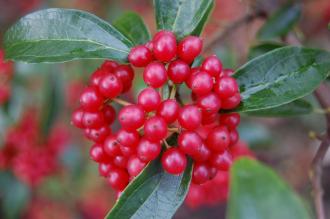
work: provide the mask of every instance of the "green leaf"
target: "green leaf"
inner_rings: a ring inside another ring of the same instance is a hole
[[[157,29],[160,30],[166,29],[174,32],[179,39],[181,39],[188,35],[200,35],[206,22],[209,15],[214,5],[214,0],[174,0],[170,1],[166,0],[154,0],[154,4],[156,17]]]
[[[204,59],[201,55],[196,58],[195,59],[191,66],[193,69],[193,67],[197,67],[201,65]]]
[[[274,13],[266,22],[259,31],[257,35],[259,39],[269,39],[286,35],[294,26],[298,21],[300,17],[302,9],[301,5],[299,4],[295,4],[289,3]]]
[[[279,48],[285,46],[284,44],[275,42],[264,42],[252,47],[249,52],[248,59],[250,60],[266,53]]]
[[[254,111],[276,107],[293,101],[301,98],[312,92],[329,74],[330,68],[330,53],[325,51],[299,47],[284,47],[272,51],[256,58],[250,61],[237,70],[234,76],[239,84],[242,100],[242,104],[238,107],[237,111],[243,112]]]
[[[169,219],[171,218],[182,203],[188,191],[191,179],[192,169],[192,162],[190,162],[184,173],[178,176],[168,174],[163,170],[159,159],[158,159],[148,164],[148,166],[128,185],[113,208],[106,217],[108,219],[141,219],[146,218]]]
[[[244,158],[236,161],[231,168],[230,190],[230,194],[228,214],[228,219],[266,219],[309,219],[310,216],[303,203],[295,193],[290,189],[288,185],[277,176],[275,172],[269,168],[254,160]]]
[[[257,111],[247,112],[247,114],[251,116],[270,117],[275,117],[294,116],[298,116],[307,114],[312,113],[313,109],[312,105],[308,102],[302,99],[298,99],[294,101],[274,108],[266,109]]]
[[[5,45],[6,58],[21,61],[34,63],[45,62],[62,62],[76,59],[87,58],[92,58],[113,59],[119,61],[126,62],[130,48],[134,44],[129,40],[116,29],[106,22],[95,16],[89,13],[82,11],[70,9],[47,9],[32,13],[22,18],[7,31],[5,35],[4,45]]]
[[[132,12],[126,12],[113,22],[113,26],[116,28],[129,39],[136,45],[139,45],[147,43],[151,38],[150,33],[143,20],[139,14]]]

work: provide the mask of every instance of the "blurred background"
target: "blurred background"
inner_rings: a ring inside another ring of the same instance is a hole
[[[75,61],[62,64],[29,64],[4,62],[2,52],[0,52],[0,218],[9,219],[19,218],[36,219],[68,218],[95,219],[103,218],[115,201],[116,195],[99,175],[96,163],[90,160],[88,154],[90,143],[85,141],[82,133],[70,125],[70,114],[78,105],[79,95],[90,75],[103,61]],[[241,138],[258,159],[273,167],[306,201],[307,205],[312,206],[308,169],[319,142],[311,138],[311,134],[324,132],[324,114],[312,96],[306,97],[313,105],[313,114],[286,118],[261,118],[242,115],[242,121],[239,129]],[[217,53],[226,67],[235,69],[248,60],[250,55],[250,48],[257,44],[256,33],[264,22],[265,18],[288,2],[279,0],[216,0],[216,6],[202,36],[205,44],[221,35],[220,39],[207,50],[205,54]],[[89,11],[110,22],[126,11],[134,11],[140,14],[153,33],[155,33],[154,13],[151,0],[0,0],[0,51],[2,47],[3,35],[8,27],[20,17],[37,10],[50,7],[73,8]],[[330,35],[326,27],[330,20],[330,0],[304,0],[302,14],[294,33],[305,45],[330,50]],[[223,197],[215,201],[197,206],[183,205],[174,218],[225,218],[226,194]],[[325,193],[326,210],[330,211],[330,154],[328,153],[325,164],[323,182]],[[263,12],[261,16],[241,22],[239,26],[223,34],[231,25],[256,10]],[[143,87],[142,79],[137,72],[132,95]],[[290,42],[290,36],[285,40]]]

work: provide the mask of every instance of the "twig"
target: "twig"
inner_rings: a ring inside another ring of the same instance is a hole
[[[170,94],[169,99],[171,99],[175,98],[177,91],[176,93],[177,89],[177,85],[174,84],[172,87]]]
[[[246,14],[246,15],[229,25],[223,30],[224,29],[221,29],[212,36],[209,41],[206,42],[204,47],[205,51],[210,49],[218,42],[222,41],[234,31],[244,24],[249,23],[258,17],[263,18],[267,17],[267,14],[263,11],[254,11],[256,12]]]
[[[325,214],[323,198],[322,179],[322,166],[324,158],[329,148],[330,142],[330,114],[325,114],[327,130],[325,136],[322,141],[313,159],[311,167],[310,176],[311,181],[313,190],[314,200],[314,204],[315,206],[317,219],[326,219]],[[330,106],[330,100],[329,96],[330,90],[327,85],[323,83],[319,87],[314,93],[318,101],[323,109],[328,109]]]
[[[124,106],[131,105],[133,104],[131,103],[126,101],[118,98],[114,98],[110,100],[112,100],[112,101]]]

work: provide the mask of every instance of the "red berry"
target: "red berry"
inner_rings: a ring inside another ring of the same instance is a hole
[[[239,134],[237,130],[235,129],[229,131],[230,139],[230,145],[234,145],[238,142],[239,138]]]
[[[221,152],[225,151],[228,147],[230,143],[230,140],[229,133],[226,127],[224,126],[219,126],[210,131],[210,132],[207,137],[207,140],[206,140],[208,148],[215,152]]]
[[[112,124],[115,121],[116,117],[116,112],[114,108],[110,105],[105,105],[102,110],[102,111],[104,115],[105,122],[108,124]]]
[[[217,80],[214,87],[214,91],[219,95],[219,97],[223,99],[228,98],[236,94],[239,90],[238,85],[235,79],[230,77],[222,77]]]
[[[95,129],[90,129],[89,135],[89,139],[97,143],[103,143],[105,139],[106,139],[109,134],[111,134],[111,129],[107,126],[102,126],[102,127]]]
[[[161,163],[162,161],[162,165],[165,171],[171,174],[177,175],[183,173],[186,167],[187,163],[187,159],[184,153],[182,153],[179,149],[175,148],[171,148],[164,152],[164,153],[162,156]]]
[[[127,172],[122,169],[118,168],[114,168],[109,174],[107,180],[110,185],[116,190],[120,191],[124,190],[127,185],[128,185],[129,181],[129,176]]]
[[[228,127],[228,129],[234,129],[239,125],[240,121],[240,115],[237,113],[231,113],[227,114],[221,114],[220,118],[219,119],[219,123],[222,125],[224,125]]]
[[[209,125],[213,123],[218,120],[218,114],[219,116],[218,112],[210,112],[203,110],[202,113],[202,125]]]
[[[180,109],[178,119],[180,125],[184,128],[188,130],[193,130],[197,128],[201,125],[202,116],[201,112],[198,107],[191,105],[187,105]]]
[[[211,92],[212,93],[207,94],[204,96],[198,98],[197,105],[203,110],[209,113],[214,113],[218,112],[221,106],[221,102],[219,98],[215,93]]]
[[[222,64],[220,60],[218,59],[216,55],[213,55],[208,57],[203,61],[202,66],[202,70],[206,71],[208,73],[212,76],[214,77],[218,76],[221,73],[222,69]]]
[[[110,172],[114,167],[115,166],[111,163],[99,163],[98,169],[100,176],[107,177]]]
[[[203,163],[195,163],[194,166],[192,178],[192,182],[196,184],[202,184],[206,182],[211,178],[210,175],[210,168],[207,164]]]
[[[118,167],[123,168],[123,169],[127,167],[127,164],[128,160],[125,156],[121,155],[118,155],[113,158],[113,163]]]
[[[190,84],[192,91],[198,95],[205,95],[209,93],[210,93],[213,88],[213,80],[211,76],[207,73],[203,71],[201,71],[194,74],[192,74],[189,80],[190,80]]]
[[[215,167],[219,170],[226,171],[228,171],[232,163],[232,157],[230,153],[227,152],[229,151],[225,151],[225,152],[218,154],[213,154],[211,158],[211,165]]]
[[[179,84],[185,82],[189,76],[190,74],[190,67],[184,62],[180,60],[176,60],[176,61],[171,62],[168,67],[168,75],[169,79],[173,81],[173,83]]]
[[[198,37],[194,36],[187,36],[179,43],[178,48],[178,56],[184,61],[189,64],[201,53],[202,48],[203,44],[202,40]]]
[[[114,61],[110,60],[105,60],[107,61],[104,61],[101,67],[101,69],[107,72],[111,73],[117,68],[119,64]]]
[[[123,129],[122,129],[118,131],[117,136],[117,141],[122,145],[126,147],[129,147],[134,148],[138,145],[140,138],[139,133],[135,130],[131,131],[127,131]]]
[[[161,117],[159,116],[155,116],[150,118],[145,122],[144,127],[144,136],[149,140],[155,142],[157,142],[163,139],[167,136],[167,124],[165,120]]]
[[[153,111],[157,109],[161,101],[161,99],[160,95],[155,89],[151,88],[146,88],[140,92],[138,96],[138,104],[142,106],[146,112],[148,112]]]
[[[228,110],[236,108],[240,103],[241,99],[240,95],[241,94],[237,93],[235,95],[231,97],[226,99],[222,99],[222,104],[221,108],[224,109]]]
[[[158,88],[162,86],[166,83],[167,79],[167,73],[165,68],[163,64],[159,62],[153,62],[149,64],[148,64],[143,73],[143,78],[146,84],[154,88]]]
[[[146,163],[142,161],[136,156],[131,156],[133,157],[130,157],[127,164],[127,168],[129,175],[134,177],[138,175],[143,169],[146,165]]]
[[[129,65],[119,65],[114,71],[114,75],[121,81],[123,86],[123,91],[121,92],[125,92],[127,91],[131,88],[132,82],[134,78],[134,72],[131,66]]]
[[[144,123],[145,120],[145,116],[144,111],[142,107],[138,105],[130,105],[123,107],[120,111],[118,116],[120,124],[123,128],[124,129],[128,131],[132,131],[137,129],[141,127]]]
[[[72,124],[78,128],[82,129],[83,127],[84,129],[83,118],[84,112],[83,110],[79,108],[80,109],[76,109],[72,114],[71,119]]]
[[[134,147],[128,147],[121,145],[120,144],[120,149],[123,156],[128,157],[132,156],[132,155],[136,154],[136,148]]]
[[[112,99],[113,98],[117,97],[123,90],[123,84],[122,82],[116,75],[112,74],[108,74],[100,81],[99,88],[99,89],[101,93],[104,97]]]
[[[99,144],[95,144],[90,148],[90,152],[89,152],[91,159],[92,159],[97,162],[108,162],[109,160],[109,158],[103,149],[103,146]]]
[[[95,87],[89,87],[85,88],[80,97],[80,103],[83,108],[84,109],[88,111],[95,111],[99,109],[102,106],[103,102],[103,98],[102,96]]]
[[[205,144],[203,143],[199,148],[198,146],[198,151],[193,154],[192,157],[195,161],[202,162],[206,161],[210,158],[211,154],[211,152]]]
[[[105,124],[105,120],[104,116],[102,112],[84,112],[84,114],[82,120],[84,127],[89,128],[99,128]]]
[[[233,71],[235,70],[229,69],[222,69],[222,71],[220,75],[220,77],[224,77],[228,76],[229,77],[233,76],[235,72]]]
[[[178,140],[178,145],[180,150],[189,155],[192,156],[198,153],[199,150],[203,143],[201,138],[200,137],[196,132],[192,131],[184,131],[179,135]]]
[[[97,69],[90,77],[90,84],[96,87],[98,87],[101,80],[106,74],[106,73],[107,72],[102,69]]]
[[[171,99],[167,99],[160,104],[157,111],[157,115],[161,116],[168,124],[175,122],[178,116],[180,107],[176,100]]]
[[[146,46],[142,45],[135,46],[137,47],[132,48],[128,56],[128,59],[130,63],[134,66],[139,67],[144,67],[150,63],[152,61],[153,57],[152,52]]]
[[[121,154],[120,146],[116,139],[116,136],[112,135],[105,139],[103,147],[104,147],[104,150],[109,156],[114,157]]]
[[[171,32],[169,31],[163,31],[158,34],[156,34],[153,40],[153,52],[156,59],[163,62],[168,62],[172,60],[176,55],[177,48],[175,35]]]
[[[160,153],[161,149],[161,146],[159,142],[152,142],[146,139],[141,139],[137,148],[137,154],[140,159],[145,162],[148,162],[157,158]]]

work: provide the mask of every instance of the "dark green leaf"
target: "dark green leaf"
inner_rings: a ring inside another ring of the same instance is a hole
[[[114,27],[116,28],[129,39],[136,45],[144,44],[150,40],[151,38],[149,31],[146,26],[141,16],[136,13],[132,12],[126,12],[113,22]]]
[[[214,0],[175,0],[171,1],[165,0],[154,0],[154,4],[156,16],[157,28],[159,30],[166,29],[174,32],[179,39],[180,39],[188,35],[200,35],[208,17],[214,5]]]
[[[167,174],[162,168],[159,160],[155,160],[150,163],[134,181],[129,184],[111,211],[106,217],[108,219],[142,219],[146,218],[169,219],[171,218],[182,203],[187,193],[190,183],[192,171],[192,163],[190,162],[184,173],[178,176]]]
[[[263,148],[271,146],[271,145],[273,141],[271,133],[267,126],[259,123],[254,122],[256,121],[248,122],[245,121],[240,124],[238,128],[240,139],[247,143],[249,147],[254,148]]]
[[[196,58],[195,59],[191,66],[193,69],[193,67],[197,67],[201,65],[204,59],[202,56],[199,56]]]
[[[286,5],[282,8],[275,12],[266,22],[259,31],[257,35],[258,35],[258,38],[263,39],[269,39],[271,38],[283,36],[287,34],[293,27],[298,21],[300,16],[301,12],[302,9],[300,4],[291,4],[291,3]]]
[[[42,62],[60,62],[83,58],[103,58],[113,59],[119,61],[126,61],[132,42],[129,40],[116,29],[106,22],[95,16],[89,13],[77,10],[69,9],[47,9],[32,13],[22,18],[8,30],[5,36],[5,44],[6,57],[9,59],[35,63]]]
[[[236,161],[231,168],[230,190],[230,194],[228,214],[228,219],[278,219],[309,219],[310,216],[303,203],[299,198],[279,176],[268,167],[265,166],[254,160],[244,158]]]
[[[302,99],[299,99],[292,102],[273,108],[266,109],[257,111],[247,112],[247,114],[252,116],[269,117],[274,117],[293,116],[298,116],[307,114],[311,113],[313,109],[312,105],[308,102]]]
[[[258,45],[252,47],[249,52],[248,59],[250,60],[264,54],[273,50],[284,46],[284,44],[273,42],[265,42]]]
[[[283,47],[270,52],[256,58],[250,61],[237,70],[234,76],[239,84],[242,98],[242,105],[236,110],[243,112],[254,111],[276,107],[288,103],[305,96],[310,93],[329,75],[330,67],[330,53],[321,50],[297,47]]]

